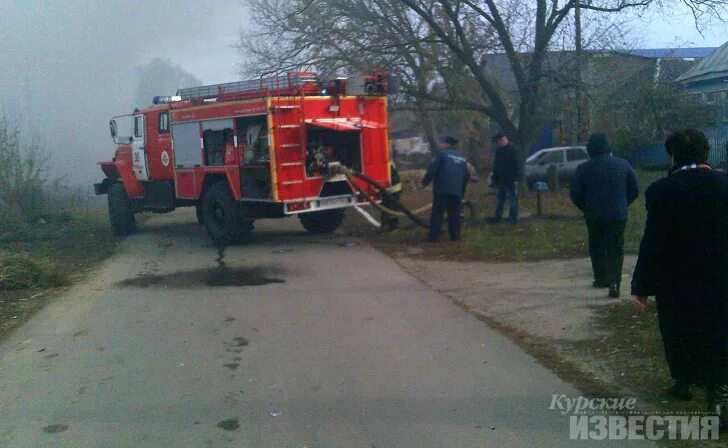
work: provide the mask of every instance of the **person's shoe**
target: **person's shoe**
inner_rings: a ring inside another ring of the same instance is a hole
[[[672,397],[678,400],[685,401],[689,401],[692,399],[692,395],[689,389],[689,385],[688,383],[676,381],[673,386],[668,389],[668,394]]]
[[[620,296],[620,287],[618,284],[614,283],[609,285],[609,292],[608,294],[610,298],[619,298]]]
[[[611,286],[607,283],[601,282],[599,282],[595,280],[592,284],[592,287],[600,289],[608,288]]]

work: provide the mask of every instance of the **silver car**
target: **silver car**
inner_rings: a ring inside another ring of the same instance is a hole
[[[568,180],[574,175],[578,166],[588,160],[589,156],[584,146],[570,146],[566,147],[561,147],[547,148],[540,150],[532,155],[526,160],[525,171],[525,176],[528,187],[531,187],[534,182],[543,181],[548,181],[548,171],[551,166],[556,166],[558,174],[560,180]]]

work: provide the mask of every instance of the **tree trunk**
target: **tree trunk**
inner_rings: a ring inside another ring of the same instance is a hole
[[[438,145],[435,130],[430,112],[425,109],[419,101],[418,102],[419,113],[421,118],[421,128],[424,133],[430,148],[430,152],[433,156],[437,154],[438,150]]]

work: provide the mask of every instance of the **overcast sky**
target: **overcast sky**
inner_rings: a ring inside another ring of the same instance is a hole
[[[108,135],[107,123],[110,116],[131,111],[136,81],[134,68],[156,57],[167,58],[207,84],[236,80],[240,57],[234,46],[247,23],[246,12],[240,0],[153,0],[148,1],[90,0],[0,0],[0,107],[10,114],[17,115],[45,140],[54,155],[56,171],[64,174],[68,184],[89,183],[102,177],[95,162],[111,157],[114,147]],[[675,46],[718,46],[728,40],[727,24],[715,24],[701,36],[686,11],[677,9],[670,17],[653,15],[633,25],[641,47],[648,48]]]

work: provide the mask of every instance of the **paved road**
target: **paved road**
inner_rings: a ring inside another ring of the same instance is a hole
[[[188,211],[148,219],[141,233],[125,240],[120,251],[84,282],[50,305],[0,346],[0,447],[191,447],[214,446],[251,447],[569,447],[568,418],[548,409],[551,394],[578,394],[511,343],[403,271],[386,256],[344,237],[312,237],[301,233],[295,220],[262,223],[252,244],[227,249],[221,261],[226,268],[219,270],[218,254]]]

